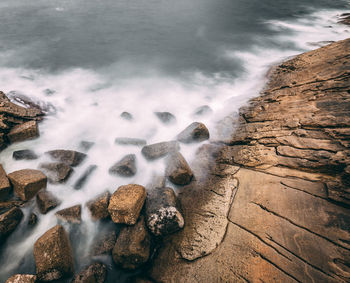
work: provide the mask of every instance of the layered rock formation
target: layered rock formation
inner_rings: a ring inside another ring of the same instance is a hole
[[[149,273],[157,282],[348,282],[350,278],[350,166],[350,38],[298,56],[278,66],[271,71],[269,83],[261,96],[251,100],[250,104],[241,111],[232,134],[221,141],[223,146],[213,145],[202,148],[198,158],[200,162],[205,162],[204,156],[212,153],[213,160],[207,160],[208,176],[205,180],[197,179],[179,193],[179,200],[183,210],[186,225],[182,231],[168,238]],[[217,166],[209,167],[214,162]]]

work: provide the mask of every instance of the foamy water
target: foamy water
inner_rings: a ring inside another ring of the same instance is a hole
[[[110,70],[123,69],[123,63],[118,63],[96,71],[89,69],[70,69],[52,74],[30,69],[8,68],[0,68],[0,89],[6,93],[16,92],[25,94],[34,100],[54,105],[56,113],[48,115],[40,125],[40,138],[12,145],[0,153],[1,161],[7,173],[24,168],[38,168],[39,164],[49,160],[44,153],[49,150],[60,149],[82,150],[79,145],[81,141],[93,142],[94,146],[87,152],[88,156],[81,166],[74,168],[74,173],[66,183],[58,185],[48,184],[47,190],[51,192],[62,201],[61,205],[45,215],[38,214],[39,222],[33,230],[25,235],[20,228],[11,236],[1,258],[0,281],[15,272],[32,269],[32,264],[27,264],[25,268],[20,267],[24,256],[29,257],[34,243],[43,233],[56,224],[55,211],[78,204],[83,204],[83,226],[85,238],[82,242],[80,257],[84,257],[98,226],[90,220],[85,203],[107,189],[112,193],[121,185],[132,183],[147,185],[154,175],[164,175],[164,163],[162,159],[150,162],[142,156],[140,147],[116,145],[114,141],[117,137],[143,138],[148,144],[173,140],[179,132],[195,121],[204,123],[209,129],[212,140],[220,139],[223,134],[216,126],[219,121],[235,112],[251,98],[257,95],[266,82],[266,72],[273,65],[286,58],[317,47],[314,43],[321,41],[336,41],[349,37],[349,28],[336,23],[340,11],[318,11],[306,17],[291,21],[270,21],[262,23],[277,33],[271,39],[281,44],[273,48],[264,44],[254,46],[248,50],[232,51],[229,46],[218,56],[225,60],[239,60],[245,70],[236,78],[231,80],[219,73],[209,77],[199,71],[186,74],[187,80],[153,71],[146,76],[140,75],[119,77],[117,73]],[[137,157],[137,174],[129,178],[116,177],[109,174],[108,169],[125,155],[132,153]],[[13,161],[12,156],[13,150],[32,149],[41,157],[37,160],[25,161]],[[82,189],[74,191],[73,186],[89,165],[98,165]],[[196,151],[201,144],[181,145],[181,152],[190,164],[194,160]],[[176,116],[176,123],[169,125],[162,124],[153,112],[168,111]],[[207,116],[194,116],[195,109],[206,104],[214,111]],[[125,120],[119,116],[125,110],[135,117],[132,121]],[[35,205],[23,209],[27,216]],[[64,12],[64,7],[57,7],[57,12]],[[47,89],[54,91],[48,95]]]

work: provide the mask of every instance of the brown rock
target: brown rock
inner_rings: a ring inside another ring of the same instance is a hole
[[[5,200],[9,197],[11,192],[11,188],[10,183],[7,177],[6,173],[3,168],[1,164],[0,165],[0,199],[1,201]]]
[[[8,178],[9,178],[12,184],[14,189],[14,193],[22,199],[22,200],[26,201],[34,197],[37,192],[42,189],[46,188],[47,182],[47,178],[42,172],[38,170],[28,169],[25,169],[17,171],[8,174]]]
[[[139,221],[134,226],[124,227],[121,230],[113,251],[113,259],[115,263],[123,268],[128,269],[135,269],[139,267],[148,261],[150,254],[150,236],[147,231],[144,221],[143,217],[140,217]]]
[[[137,171],[136,164],[136,155],[134,154],[129,154],[124,157],[110,168],[109,171],[110,174],[117,175],[125,177],[130,177],[135,175]]]
[[[73,279],[72,283],[104,283],[106,279],[107,272],[107,268],[104,264],[97,262],[92,264],[83,270],[77,275]]]
[[[70,166],[65,163],[60,162],[57,162],[53,163],[43,163],[38,166],[45,172],[50,183],[63,183],[67,181],[71,174],[72,174],[73,170]]]
[[[111,254],[112,251],[115,245],[117,239],[117,235],[115,231],[113,231],[109,233],[98,239],[97,239],[96,243],[93,247],[92,250],[92,254],[93,256],[97,256],[107,254]]]
[[[71,207],[70,207],[56,212],[55,214],[58,219],[66,222],[75,223],[81,223],[81,205],[76,205]]]
[[[174,141],[169,141],[171,142],[163,142],[144,146],[141,151],[145,158],[149,160],[154,160],[163,157],[172,152],[174,152],[178,151],[180,147],[179,146],[178,142]]]
[[[98,196],[94,199],[88,202],[87,205],[93,219],[96,220],[104,219],[109,217],[108,206],[109,205],[110,193],[106,192],[101,195]]]
[[[193,177],[193,172],[184,158],[179,152],[177,152],[172,154],[167,157],[167,162],[166,171],[165,173],[171,182],[177,185],[186,185],[190,183]]]
[[[19,224],[23,217],[23,213],[20,208],[15,207],[13,208],[12,208],[8,211],[0,215],[0,239],[2,239],[6,237],[14,231]]]
[[[7,136],[10,142],[11,143],[23,141],[29,139],[35,138],[39,136],[39,132],[38,128],[37,123],[36,121],[29,121],[22,124],[16,126],[11,129]]]
[[[144,187],[139,185],[133,184],[121,186],[114,192],[110,199],[108,210],[114,223],[122,223],[130,225],[134,225],[136,223],[143,205],[146,198],[146,191]]]
[[[50,229],[37,240],[34,245],[34,255],[36,266],[36,272],[39,280],[44,281],[52,281],[71,276],[73,275],[73,258],[71,246],[67,233],[61,225],[57,225]]]
[[[52,193],[45,190],[43,190],[38,193],[36,197],[37,204],[39,209],[42,214],[45,214],[56,207],[60,204],[60,202]]]
[[[4,283],[34,283],[38,280],[37,279],[36,275],[22,274],[17,274],[12,276]]]
[[[207,128],[203,123],[195,122],[190,125],[177,136],[177,140],[184,143],[188,143],[201,142],[206,140],[209,139],[209,132]]]
[[[52,157],[52,158],[60,162],[66,163],[66,164],[71,166],[74,167],[79,165],[83,162],[87,155],[83,153],[71,150],[53,150],[46,153]]]

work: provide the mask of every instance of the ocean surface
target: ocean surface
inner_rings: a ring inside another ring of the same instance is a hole
[[[17,273],[36,273],[32,252],[34,241],[57,222],[54,213],[58,210],[77,204],[83,204],[83,223],[73,236],[77,272],[90,261],[89,247],[102,228],[102,224],[92,222],[84,203],[107,189],[112,193],[121,185],[132,183],[147,185],[153,176],[163,174],[164,168],[163,160],[148,162],[142,156],[138,147],[116,145],[114,141],[117,137],[145,138],[148,144],[171,140],[181,131],[195,120],[208,125],[213,142],[226,135],[225,129],[216,127],[218,122],[233,114],[252,97],[257,96],[266,82],[266,72],[273,65],[289,57],[321,46],[329,42],[347,38],[350,34],[350,28],[337,23],[337,16],[350,10],[349,1],[337,0],[180,0],[176,1],[160,0],[38,0],[34,1],[18,0],[1,0],[0,5],[0,90],[12,97],[24,95],[41,104],[50,105],[51,111],[40,125],[41,138],[12,145],[0,153],[0,161],[8,173],[25,168],[37,168],[40,163],[48,160],[44,152],[55,149],[67,149],[80,150],[80,141],[94,142],[85,162],[77,168],[68,182],[63,185],[48,185],[48,190],[62,200],[62,205],[45,215],[40,215],[38,225],[32,231],[24,231],[25,220],[0,249],[0,281],[4,282],[10,275]],[[138,173],[134,177],[124,178],[108,175],[108,169],[116,162],[129,153],[136,153]],[[108,263],[109,269],[108,282],[123,282],[132,275],[117,268],[107,258],[98,258]],[[41,156],[37,161],[13,161],[12,156],[13,150],[32,149]],[[74,190],[73,185],[89,165],[97,165],[97,169],[82,189]],[[176,116],[176,123],[169,125],[161,124],[154,111],[168,111]],[[190,163],[194,160],[195,152],[201,144],[181,145],[181,152]],[[213,110],[205,115],[195,115],[196,109],[205,105]],[[26,216],[37,209],[34,203],[23,209]],[[131,122],[119,116],[125,110],[134,116]]]

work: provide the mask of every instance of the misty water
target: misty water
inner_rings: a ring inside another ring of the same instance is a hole
[[[99,0],[38,0],[34,1],[16,0],[1,0],[0,5],[0,90],[13,97],[19,94],[30,97],[33,101],[52,106],[51,111],[40,125],[40,138],[11,145],[0,153],[0,161],[7,173],[26,168],[38,168],[39,164],[49,160],[44,152],[55,149],[69,149],[81,151],[80,141],[94,142],[94,146],[88,151],[88,157],[75,171],[67,183],[59,185],[48,184],[47,189],[62,201],[61,205],[44,216],[39,214],[39,222],[33,230],[25,231],[25,220],[0,249],[0,281],[4,282],[10,275],[17,273],[36,273],[32,252],[34,242],[46,231],[57,223],[54,213],[58,210],[78,204],[83,204],[81,228],[74,237],[79,239],[73,247],[76,261],[76,271],[89,262],[89,250],[94,238],[101,230],[103,225],[92,221],[84,204],[89,200],[107,189],[112,193],[121,185],[132,183],[147,185],[154,175],[162,175],[164,171],[163,160],[148,162],[142,155],[138,146],[119,146],[114,142],[117,137],[145,138],[148,144],[173,140],[177,134],[194,121],[203,122],[209,129],[212,142],[226,135],[225,129],[216,127],[218,122],[233,114],[252,97],[257,95],[266,82],[266,72],[273,65],[289,57],[318,47],[327,42],[348,38],[350,33],[347,27],[337,23],[337,16],[349,10],[349,2],[340,0],[259,0],[180,0],[176,1],[156,0]],[[108,169],[125,155],[132,153],[137,156],[137,174],[129,178],[116,177],[109,174]],[[105,258],[98,258],[109,265],[109,282],[125,281],[131,274],[120,270]],[[25,161],[16,161],[12,159],[13,150],[32,149],[41,157],[37,160]],[[74,190],[73,185],[89,165],[98,165],[96,169],[81,190]],[[181,145],[181,152],[190,164],[201,144]],[[177,123],[165,125],[154,115],[156,111],[168,111],[175,115]],[[195,115],[196,109],[205,105],[209,106],[213,111],[204,115]],[[23,209],[26,216],[38,210],[33,203]],[[125,120],[119,115],[126,110],[133,115],[133,121]]]

